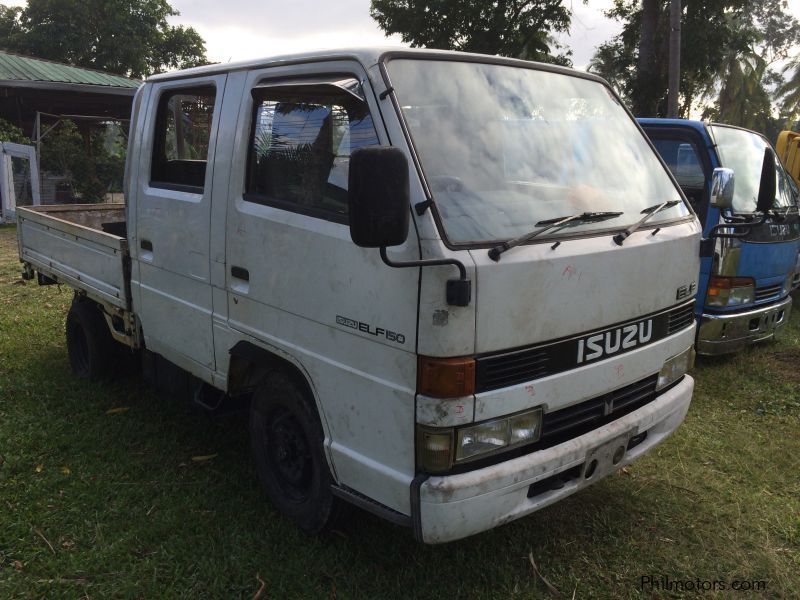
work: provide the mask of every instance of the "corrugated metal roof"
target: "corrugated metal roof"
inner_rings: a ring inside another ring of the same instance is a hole
[[[3,81],[16,81],[49,82],[102,86],[118,88],[137,88],[141,83],[140,81],[89,69],[81,68],[54,62],[22,56],[0,51],[0,87]]]

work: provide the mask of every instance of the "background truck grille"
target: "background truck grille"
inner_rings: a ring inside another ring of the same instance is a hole
[[[577,339],[592,333],[587,332],[579,336],[506,352],[476,357],[476,389],[478,393],[516,385],[577,368]],[[694,320],[694,300],[653,315],[653,335],[651,343],[691,326]],[[629,322],[637,322],[647,317],[643,317]]]
[[[764,286],[756,288],[755,293],[755,301],[759,302],[771,299],[778,296],[782,293],[783,288],[783,284],[774,284],[776,285]]]
[[[543,415],[542,430],[540,441],[546,447],[571,439],[627,414],[654,400],[656,395],[657,374],[617,390],[572,406]]]

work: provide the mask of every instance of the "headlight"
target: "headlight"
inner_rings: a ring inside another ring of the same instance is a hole
[[[542,409],[539,408],[510,416],[455,429],[451,428],[435,429],[421,428],[418,438],[420,442],[418,454],[418,462],[421,469],[427,472],[440,472],[448,470],[455,464],[477,458],[498,451],[537,441],[540,435],[542,415]]]
[[[509,420],[501,419],[458,430],[455,457],[456,461],[462,460],[503,448],[509,444]]]
[[[710,279],[706,297],[706,305],[716,307],[727,307],[736,306],[753,303],[755,299],[755,283],[753,279],[748,277],[726,277],[712,276]]]
[[[693,345],[686,350],[666,360],[659,374],[656,389],[658,391],[674,383],[683,376],[693,367],[695,359],[695,351]]]

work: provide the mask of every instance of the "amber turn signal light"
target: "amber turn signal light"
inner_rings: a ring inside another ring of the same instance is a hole
[[[711,276],[708,289],[708,295],[715,296],[720,295],[723,290],[729,290],[735,288],[753,286],[754,282],[752,278],[744,277],[733,277]]]
[[[442,398],[460,397],[475,394],[475,360],[471,358],[436,358],[420,356],[418,360],[418,392],[431,397]]]

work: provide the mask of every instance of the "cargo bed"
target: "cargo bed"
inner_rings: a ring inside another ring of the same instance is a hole
[[[46,278],[65,284],[85,293],[89,297],[124,310],[130,310],[130,264],[126,232],[125,205],[93,205],[73,204],[24,207],[17,208],[17,224],[19,241],[20,259]]]

